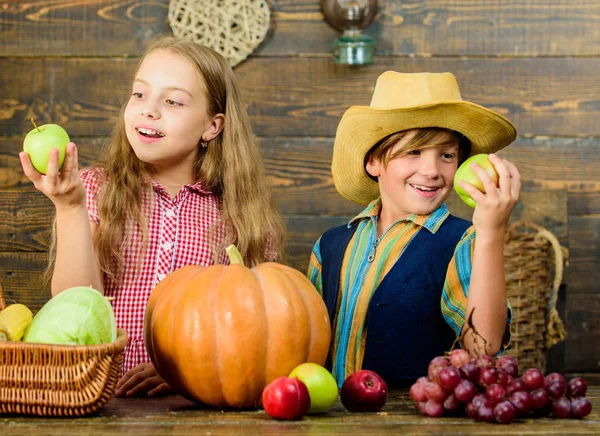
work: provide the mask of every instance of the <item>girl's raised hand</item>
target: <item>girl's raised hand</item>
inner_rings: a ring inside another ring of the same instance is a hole
[[[482,231],[490,231],[504,234],[506,225],[514,207],[518,200],[521,186],[520,173],[514,164],[491,153],[489,158],[499,176],[498,187],[484,169],[475,163],[470,164],[472,169],[484,185],[486,192],[484,193],[468,183],[459,180],[459,185],[471,196],[476,203],[473,219],[473,223],[478,233]]]
[[[25,152],[20,152],[19,155],[22,167],[26,176],[31,180],[36,188],[47,196],[54,204],[57,209],[61,208],[66,209],[81,206],[85,206],[86,193],[82,182],[79,176],[77,147],[72,141],[67,146],[65,158],[61,170],[58,169],[59,154],[57,149],[51,149],[46,175],[44,175],[38,172],[33,166],[28,156]]]

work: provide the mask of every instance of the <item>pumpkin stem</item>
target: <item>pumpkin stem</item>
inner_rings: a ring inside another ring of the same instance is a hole
[[[235,245],[232,244],[227,247],[226,248],[225,250],[230,260],[231,265],[232,264],[239,264],[244,265],[244,261],[239,251]]]

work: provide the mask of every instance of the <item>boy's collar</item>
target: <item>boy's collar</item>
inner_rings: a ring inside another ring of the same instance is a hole
[[[404,219],[407,221],[411,221],[428,229],[430,232],[435,234],[449,214],[449,210],[444,202],[441,206],[430,214],[426,215],[411,214]],[[348,222],[348,227],[350,227],[363,219],[367,218],[378,217],[381,210],[381,198],[379,197],[374,200],[359,214]]]

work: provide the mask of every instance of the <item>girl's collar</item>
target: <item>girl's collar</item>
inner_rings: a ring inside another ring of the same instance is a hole
[[[199,194],[210,195],[213,193],[205,188],[201,180],[198,180],[196,183],[183,185],[181,189],[183,189],[195,192]],[[163,185],[156,181],[152,179],[148,176],[148,177],[151,182],[153,189],[156,191],[167,192]]]

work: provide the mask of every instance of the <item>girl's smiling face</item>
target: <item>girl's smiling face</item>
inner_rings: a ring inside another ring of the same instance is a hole
[[[397,220],[413,213],[423,215],[429,214],[435,210],[447,199],[453,188],[453,179],[458,167],[459,138],[452,131],[441,131],[435,138],[434,142],[424,147],[393,158],[388,162],[387,167],[379,160],[370,158],[366,166],[367,172],[378,179],[379,187],[383,209]],[[395,144],[390,153],[391,156],[403,148],[418,133],[417,129],[407,132],[405,136]]]
[[[212,116],[209,112],[206,86],[200,73],[191,62],[182,56],[168,49],[160,49],[149,53],[142,62],[133,83],[132,93],[124,113],[126,135],[137,157],[144,162],[151,164],[156,171],[173,170],[189,174],[195,164],[199,145],[202,139],[210,140],[219,134],[223,126],[224,118],[222,114]]]

